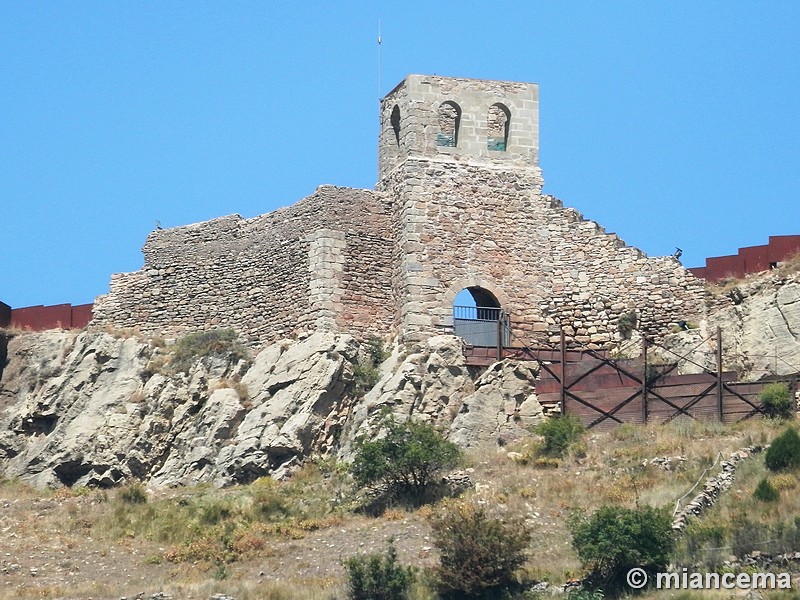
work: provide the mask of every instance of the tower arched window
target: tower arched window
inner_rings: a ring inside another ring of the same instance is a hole
[[[400,110],[398,105],[395,105],[392,111],[390,118],[390,123],[393,130],[396,142],[399,147],[400,143]]]
[[[495,103],[489,109],[487,121],[487,149],[495,151],[505,151],[507,148],[511,117],[510,111],[506,106],[500,103]]]
[[[456,147],[458,143],[458,134],[461,116],[461,109],[455,102],[447,101],[441,104],[438,110],[438,117],[439,131],[436,138],[437,146],[452,147]]]

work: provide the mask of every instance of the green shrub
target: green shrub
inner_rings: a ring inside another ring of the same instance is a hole
[[[458,447],[441,436],[431,425],[410,420],[399,424],[392,416],[383,421],[384,437],[371,441],[361,438],[356,441],[356,451],[351,471],[357,483],[362,486],[382,482],[402,493],[407,493],[414,497],[422,497],[424,490],[433,483],[433,478],[442,471],[455,467],[461,459],[462,453]]]
[[[461,502],[451,502],[432,517],[433,542],[440,552],[440,563],[436,570],[437,582],[441,593],[446,597],[479,597],[487,594],[496,598],[496,593],[512,586],[517,582],[515,574],[526,560],[526,552],[531,539],[531,533],[524,521],[516,519],[507,522],[488,516],[484,508]]]
[[[374,366],[367,364],[362,364],[358,363],[353,366],[353,395],[360,398],[376,385],[380,378],[380,371]]]
[[[380,338],[375,336],[371,336],[363,343],[362,348],[367,354],[371,365],[376,367],[382,363],[389,355],[384,346],[384,341]]]
[[[134,482],[127,485],[121,489],[120,497],[123,502],[130,504],[143,504],[147,502],[147,496],[145,488],[141,483]]]
[[[636,311],[631,311],[621,314],[618,318],[618,329],[623,339],[630,339],[632,332],[636,329],[638,322],[638,317]]]
[[[364,341],[361,347],[362,353],[366,355],[366,360],[361,359],[353,366],[353,392],[356,397],[362,396],[373,387],[379,381],[380,377],[379,365],[388,357],[388,352],[385,351],[383,341],[379,338],[373,336]]]
[[[397,560],[397,553],[391,540],[385,554],[377,553],[353,556],[343,561],[346,573],[349,600],[401,600],[407,598],[408,590],[415,577],[413,568],[400,565]]]
[[[172,350],[172,354],[169,364],[173,371],[187,373],[193,364],[200,358],[210,356],[217,356],[228,357],[234,360],[249,359],[249,352],[238,340],[236,332],[232,329],[220,329],[191,333],[179,339]]]
[[[576,515],[571,518],[569,524],[573,538],[573,546],[583,564],[590,572],[589,580],[607,590],[620,589],[627,571],[635,566],[652,572],[663,571],[669,563],[670,556],[675,544],[671,527],[672,523],[669,511],[650,507],[628,508],[616,506],[603,506],[588,518]]]
[[[759,398],[763,406],[765,412],[769,417],[787,419],[792,417],[795,413],[794,398],[788,385],[784,383],[774,383],[766,385],[759,394]]]
[[[574,415],[569,414],[547,419],[535,426],[534,431],[544,438],[540,451],[542,455],[553,457],[563,457],[572,445],[577,443],[585,433],[585,428],[578,417]]]
[[[800,466],[800,437],[795,429],[789,428],[775,438],[765,454],[765,463],[768,469],[772,471],[780,471],[794,469]]]
[[[753,497],[763,502],[775,502],[780,498],[780,493],[767,478],[763,478],[758,484],[753,493]]]

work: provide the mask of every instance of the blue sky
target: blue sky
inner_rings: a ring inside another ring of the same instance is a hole
[[[167,228],[233,213],[251,217],[297,201],[324,183],[371,189],[376,181],[378,99],[410,72],[540,83],[540,159],[547,191],[651,255],[671,254],[682,246],[686,266],[700,266],[706,257],[736,252],[737,247],[765,243],[769,235],[800,233],[800,2],[451,2],[431,2],[4,2],[0,5],[0,300],[15,307],[66,302],[84,303],[107,291],[111,274],[142,267],[141,247],[157,219]],[[377,40],[378,21],[383,35],[379,88]]]

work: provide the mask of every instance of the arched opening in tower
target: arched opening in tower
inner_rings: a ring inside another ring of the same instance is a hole
[[[489,108],[487,120],[487,146],[488,150],[497,151],[504,151],[507,149],[508,139],[511,117],[510,110],[504,105],[500,103],[496,103]]]
[[[509,326],[508,319],[503,311],[499,301],[492,292],[481,287],[473,286],[464,289],[456,295],[453,305],[453,312],[454,332],[464,339],[466,343],[475,346],[495,346],[499,343],[508,345]]]
[[[438,113],[438,121],[439,129],[436,140],[437,146],[450,147],[457,147],[461,115],[461,108],[455,102],[449,101],[445,101],[439,106]]]
[[[393,109],[390,117],[390,121],[393,131],[396,143],[399,147],[400,143],[400,110],[398,105],[395,105]]]

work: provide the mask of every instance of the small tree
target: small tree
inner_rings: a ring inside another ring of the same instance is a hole
[[[357,483],[362,486],[382,482],[398,491],[408,493],[416,497],[421,497],[426,488],[433,482],[433,478],[441,471],[455,467],[461,459],[462,454],[458,446],[447,440],[429,424],[409,420],[399,424],[392,416],[383,421],[384,437],[371,441],[361,438],[356,443],[356,452],[351,471]]]
[[[768,469],[772,471],[779,471],[793,469],[800,467],[800,437],[795,429],[789,428],[773,440],[765,455],[765,463]]]
[[[765,386],[759,394],[759,398],[762,403],[765,412],[769,417],[787,419],[792,417],[795,412],[794,400],[790,389],[788,385],[784,383],[773,383]]]
[[[753,497],[763,502],[775,502],[779,499],[780,493],[767,478],[763,478],[758,484],[753,493]]]
[[[407,598],[408,590],[414,579],[414,572],[412,567],[404,567],[398,563],[396,549],[391,539],[386,554],[377,553],[353,556],[342,561],[347,575],[348,600],[402,600]]]
[[[579,441],[585,432],[585,428],[580,420],[577,416],[570,414],[547,419],[535,426],[534,431],[544,438],[540,451],[543,455],[555,457],[563,457],[567,452],[571,445]]]
[[[667,510],[645,507],[631,509],[617,506],[603,506],[588,518],[578,516],[571,519],[570,526],[573,537],[573,545],[585,567],[591,571],[591,578],[608,589],[618,589],[626,572],[635,566],[655,572],[666,568],[674,545],[670,515]]]
[[[449,505],[441,512],[434,515],[431,520],[434,542],[440,553],[440,563],[436,572],[440,591],[446,596],[465,597],[478,597],[496,592],[511,586],[516,582],[515,573],[525,562],[527,548],[531,538],[530,530],[522,520],[515,519],[507,522],[488,516],[484,508],[460,502]]]

